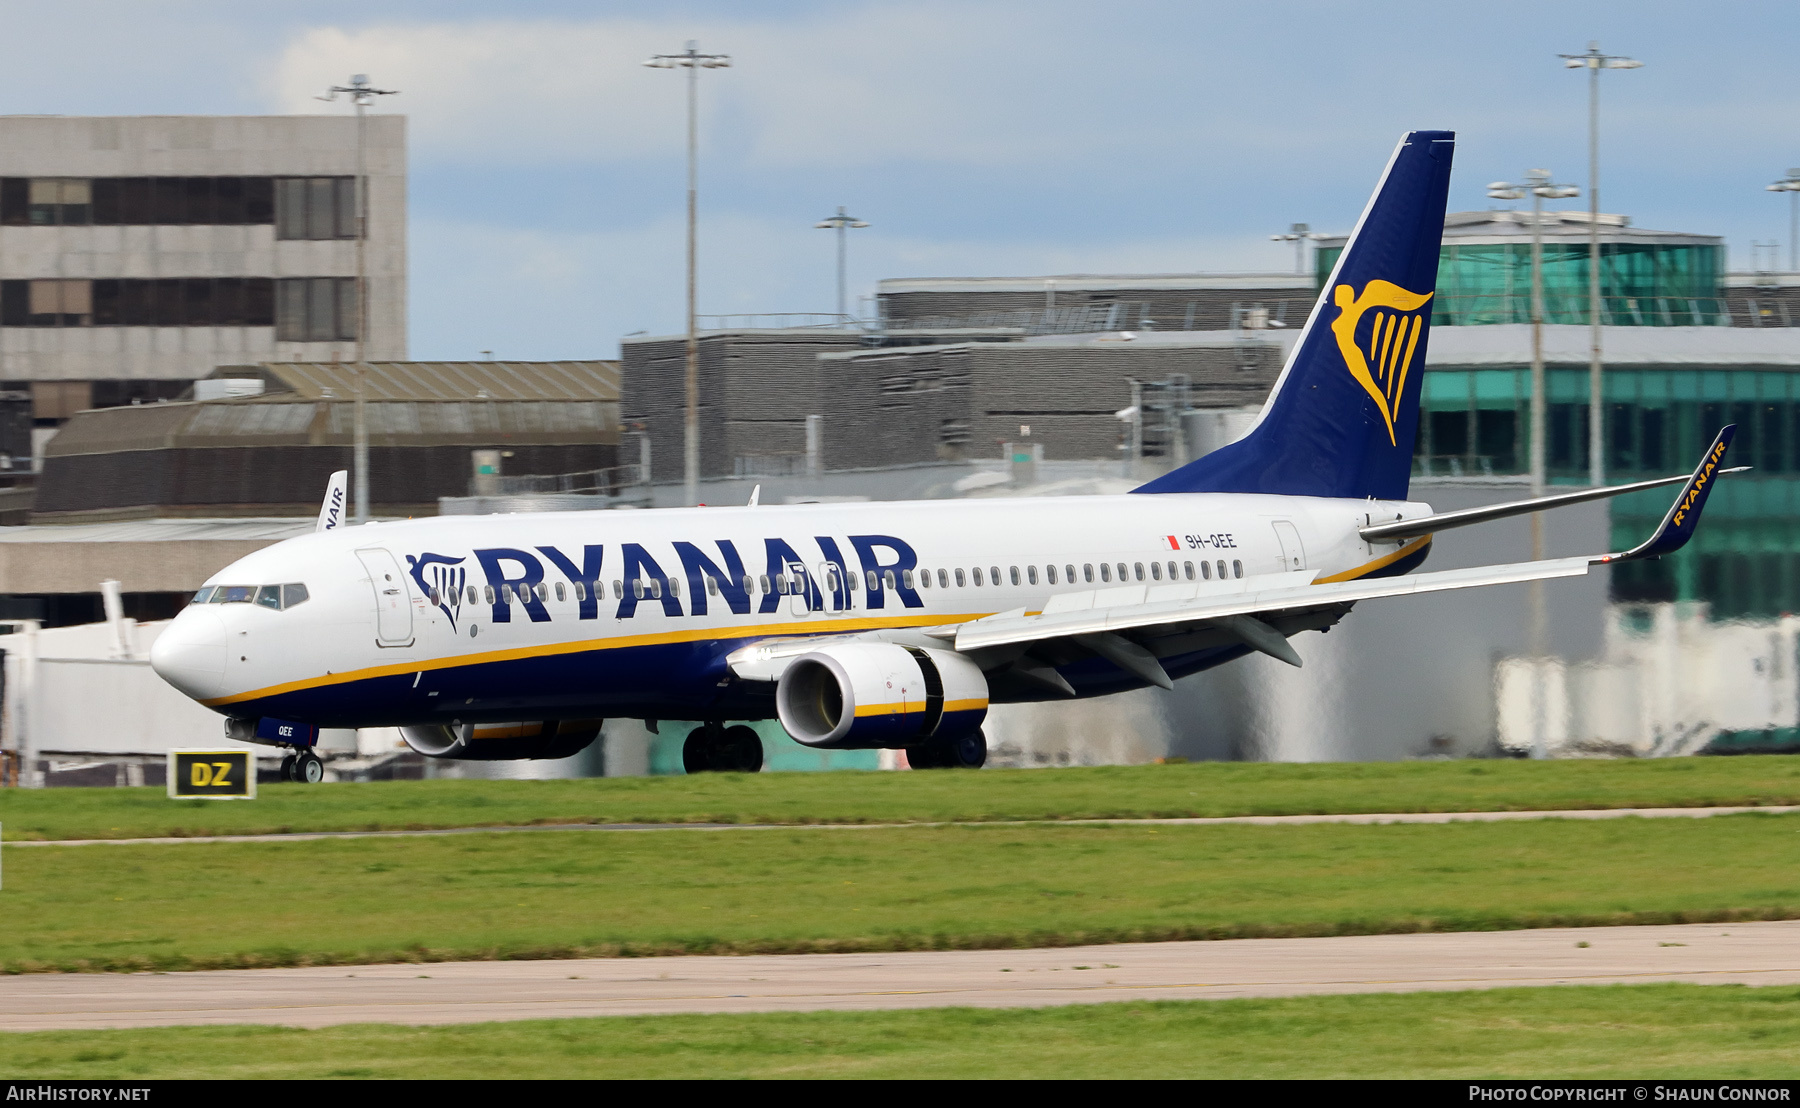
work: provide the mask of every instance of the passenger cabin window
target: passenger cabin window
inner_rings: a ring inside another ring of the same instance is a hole
[[[1201,562],[1200,567],[1202,578],[1208,580],[1212,579],[1212,575],[1209,563]]]
[[[1057,583],[1057,568],[1053,565],[1045,567],[1047,583],[1053,585]]]
[[[1013,565],[1009,571],[1011,584],[1018,586],[1021,582],[1019,567]]]
[[[680,583],[678,578],[670,576],[667,580],[667,586],[670,597],[680,597]]]
[[[706,579],[707,589],[708,594],[712,596],[717,596],[719,592],[717,579],[709,575]]]
[[[1232,564],[1233,568],[1234,577],[1241,578],[1244,576],[1242,563],[1241,560],[1234,560]]]
[[[1134,563],[1135,580],[1140,581],[1145,580],[1145,568],[1143,563]],[[1123,576],[1123,568],[1121,565],[1121,576]]]
[[[1186,561],[1184,565],[1185,576],[1187,580],[1191,581],[1195,579],[1195,564],[1191,561]]]
[[[559,581],[555,586],[555,592],[556,598],[559,602],[566,600],[565,584]]]
[[[972,570],[973,580],[973,584],[978,587],[982,586],[984,582],[983,577],[983,572],[980,567],[976,567]]]
[[[1227,579],[1228,575],[1225,560],[1218,560],[1216,564],[1218,578],[1222,580]]]
[[[1116,563],[1116,570],[1119,582],[1124,582],[1128,580],[1128,570],[1125,563]],[[1140,577],[1141,575],[1141,564],[1140,566]]]
[[[954,572],[957,588],[966,587],[965,572],[962,568],[957,568]]]
[[[893,570],[884,571],[883,578],[884,586],[891,591],[897,587],[896,576]]]
[[[1092,564],[1084,564],[1083,572],[1085,583],[1093,583],[1095,578],[1094,567]]]
[[[1159,563],[1151,563],[1150,567],[1151,573],[1152,580],[1161,580],[1162,576]]]
[[[915,587],[914,574],[912,570],[903,570],[901,576],[904,587],[910,589]]]

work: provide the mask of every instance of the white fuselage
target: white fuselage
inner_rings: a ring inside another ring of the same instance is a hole
[[[1426,504],[1241,494],[1159,494],[1057,499],[992,499],[443,517],[336,529],[289,540],[248,556],[212,577],[207,589],[303,583],[307,599],[284,608],[241,602],[191,604],[159,639],[152,659],[157,671],[188,695],[226,715],[275,717],[337,727],[474,719],[533,718],[548,712],[678,719],[755,718],[768,693],[733,680],[725,655],[757,639],[949,626],[996,613],[1039,610],[1059,593],[1142,588],[1148,600],[1205,586],[1204,581],[1307,570],[1324,579],[1408,571],[1424,556],[1424,543],[1371,545],[1356,534],[1364,524],[1430,514]],[[1134,677],[1090,669],[1071,677],[1083,695],[1136,686]],[[1171,667],[1176,676],[1226,658]]]

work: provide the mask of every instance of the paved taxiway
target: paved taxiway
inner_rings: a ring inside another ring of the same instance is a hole
[[[1800,983],[1800,921],[1782,922],[1133,944],[1031,950],[447,963],[155,974],[47,974],[0,977],[0,1030],[255,1023],[312,1027],[359,1022],[426,1024],[634,1014],[883,1009],[949,1006],[1026,1007],[1132,1000],[1196,999],[1489,988],[1532,985],[1679,982],[1763,985]]]
[[[1211,817],[961,821],[982,826],[1054,825],[1152,825],[1197,826],[1228,824],[1276,826],[1314,824],[1433,824],[1554,819],[1596,820],[1626,818],[1704,818],[1745,813],[1788,814],[1800,811],[1800,805],[1673,807],[1505,811],[1259,815]],[[863,830],[887,828],[949,826],[957,823],[826,823],[780,824],[664,823],[502,825],[416,830],[309,832],[260,834],[99,839],[16,840],[4,842],[5,847],[286,842],[365,838],[435,836],[492,833],[575,831],[617,832],[771,830]]]

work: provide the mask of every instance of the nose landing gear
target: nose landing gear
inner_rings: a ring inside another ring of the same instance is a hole
[[[285,756],[281,764],[281,775],[283,780],[314,784],[322,782],[324,771],[323,762],[308,749]]]

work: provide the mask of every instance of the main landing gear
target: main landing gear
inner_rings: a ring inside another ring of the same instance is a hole
[[[750,726],[738,725],[727,728],[718,723],[707,723],[691,732],[683,744],[683,767],[688,774],[713,771],[755,773],[761,770],[763,763],[763,750],[760,737]]]
[[[303,750],[286,756],[281,763],[281,776],[283,780],[314,784],[323,781],[324,769],[322,761],[310,750]]]
[[[979,769],[985,764],[987,747],[983,732],[976,731],[949,741],[935,741],[924,745],[906,748],[908,765],[913,769],[960,768]]]

